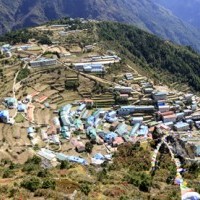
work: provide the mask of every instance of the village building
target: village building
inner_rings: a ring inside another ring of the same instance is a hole
[[[18,103],[16,98],[10,97],[8,97],[4,99],[5,101],[6,106],[10,109],[18,108],[17,107]]]
[[[105,68],[103,64],[74,64],[76,70],[79,71],[89,73],[100,73],[105,72]]]
[[[130,121],[131,125],[137,124],[135,123],[140,123],[140,125],[143,121],[143,117],[133,117],[133,119],[132,117]]]
[[[168,93],[164,92],[154,92],[152,95],[153,99],[156,101],[161,100],[165,100],[167,97]]]
[[[143,88],[143,92],[146,94],[153,94],[151,93],[155,90],[153,88],[149,87],[145,88]]]
[[[126,73],[125,76],[126,79],[129,80],[133,80],[133,75],[130,73]]]
[[[155,111],[155,107],[150,105],[148,106],[149,105],[145,106],[144,106],[140,105],[142,106],[135,106],[135,112],[141,113],[139,112],[144,113],[153,113]]]
[[[132,87],[119,86],[115,86],[114,89],[114,91],[124,94],[130,94],[132,91],[133,93],[133,91]]]
[[[192,119],[195,120],[200,120],[200,112],[197,112],[192,114]]]
[[[122,116],[128,115],[133,113],[135,110],[135,106],[123,106],[117,110],[117,115]]]
[[[168,112],[170,110],[170,106],[168,105],[159,105],[158,108],[161,113],[164,112]]]
[[[174,129],[177,131],[186,131],[190,129],[188,128],[190,128],[188,123],[180,122],[179,122],[174,125]]]
[[[162,117],[163,119],[164,124],[165,123],[170,122],[176,122],[176,115],[174,114],[170,115],[167,115]]]
[[[140,123],[136,123],[133,127],[130,133],[130,136],[135,136],[140,127],[141,124]]]
[[[117,127],[115,131],[115,134],[116,132],[119,136],[123,136],[124,134],[128,133],[127,129],[127,125],[124,123],[120,123]]]
[[[57,64],[57,59],[49,59],[45,58],[41,58],[38,60],[34,61],[30,61],[30,66],[33,67],[41,67],[55,65]]]
[[[0,121],[4,123],[8,123],[10,118],[9,115],[9,111],[7,110],[3,110],[1,111],[0,112]]]

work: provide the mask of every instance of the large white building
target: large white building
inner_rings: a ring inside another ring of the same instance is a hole
[[[104,65],[100,64],[75,64],[75,69],[79,71],[90,73],[95,73],[104,72],[105,70],[105,69]]]
[[[133,91],[132,87],[116,86],[114,87],[114,91],[116,91],[122,93],[129,93],[133,92]]]
[[[30,61],[30,66],[33,67],[40,67],[47,66],[56,65],[57,63],[57,59],[50,59],[42,58],[42,59],[34,61]]]

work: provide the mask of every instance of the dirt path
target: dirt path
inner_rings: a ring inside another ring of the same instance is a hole
[[[166,145],[170,153],[172,159],[175,164],[177,169],[177,173],[176,176],[175,181],[177,181],[180,187],[182,200],[186,199],[185,198],[184,196],[188,193],[193,192],[194,194],[195,195],[200,198],[200,194],[197,193],[193,191],[193,189],[187,187],[183,178],[181,174],[180,175],[181,164],[180,160],[177,158],[175,158],[175,156],[169,145],[165,140],[166,138],[169,134],[168,134],[163,137],[162,137],[161,141],[157,146],[157,147],[154,151],[154,153],[152,157],[152,160],[151,164],[152,164],[151,170],[155,170],[155,168],[157,160],[157,156],[161,146],[164,144]]]

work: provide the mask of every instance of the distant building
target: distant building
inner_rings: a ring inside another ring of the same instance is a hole
[[[135,106],[123,106],[117,110],[117,115],[121,115],[120,116],[132,114],[135,110]]]
[[[137,123],[140,123],[140,125],[143,121],[143,117],[134,117],[132,118],[131,119],[131,125],[133,125]]]
[[[115,131],[115,133],[116,133],[120,136],[122,136],[126,133],[128,133],[127,129],[127,125],[123,123],[122,123],[118,125]]]
[[[130,133],[130,136],[136,136],[136,134],[140,127],[140,123],[136,123],[133,127]]]
[[[150,87],[146,87],[148,88],[143,88],[144,93],[147,94],[151,94],[152,93],[154,89]]]
[[[17,107],[18,112],[26,112],[27,108],[27,106],[25,104],[19,103]]]
[[[200,157],[200,145],[197,145],[196,148],[195,152],[196,156]]]
[[[195,120],[200,120],[200,112],[195,112],[197,113],[192,114],[192,119]]]
[[[194,95],[189,93],[187,94],[186,95],[185,93],[184,98],[188,101],[192,100],[192,98]]]
[[[122,137],[116,137],[113,142],[112,145],[114,147],[120,146],[119,145],[124,143],[124,141]]]
[[[135,112],[141,113],[139,112],[144,113],[151,113],[155,111],[155,107],[150,105],[151,106],[145,106],[147,105],[143,106],[142,105],[140,106],[135,106]]]
[[[1,53],[3,54],[7,54],[5,53],[11,52],[11,50],[12,46],[10,44],[6,44],[1,47]]]
[[[105,70],[105,69],[104,65],[100,64],[73,64],[75,65],[75,69],[78,71],[89,73],[97,73],[104,72]]]
[[[128,94],[132,92],[133,92],[133,91],[132,87],[116,86],[114,87],[114,91],[116,91],[122,93]]]
[[[174,125],[174,129],[177,131],[185,131],[189,130],[190,127],[188,123],[180,122],[179,122]]]
[[[18,103],[16,98],[10,97],[6,98],[5,97],[5,102],[7,107],[10,109],[17,108]]]
[[[154,106],[123,106],[117,110],[117,114],[122,116],[125,115],[129,115],[134,113],[134,112],[138,113],[136,112],[141,113],[151,113],[155,111],[155,110]]]
[[[165,100],[167,98],[167,94],[169,93],[163,92],[154,92],[152,95],[152,96],[155,101],[161,100]]]
[[[126,79],[129,80],[133,80],[133,75],[130,73],[126,73],[125,76]]]
[[[143,124],[137,132],[137,136],[147,137],[148,131],[148,126],[145,126]]]
[[[8,123],[9,121],[9,111],[7,110],[2,110],[4,111],[0,111],[0,120],[4,123]]]
[[[47,66],[56,65],[57,63],[57,59],[51,59],[41,58],[41,59],[34,61],[30,61],[30,66],[33,67],[40,67]]]
[[[176,115],[174,114],[170,115],[163,116],[163,121],[164,123],[171,122],[176,122]]]
[[[168,112],[170,108],[170,106],[168,105],[159,105],[158,108],[160,112]]]

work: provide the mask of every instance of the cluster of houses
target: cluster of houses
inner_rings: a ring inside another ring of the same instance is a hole
[[[198,112],[198,101],[195,95],[191,94],[187,94],[171,96],[168,92],[155,90],[152,84],[145,80],[145,81],[140,82],[141,89],[141,93],[145,94],[145,98],[149,98],[149,102],[145,104],[141,104],[142,100],[137,103],[139,104],[114,107],[108,110],[108,109],[97,108],[89,109],[86,102],[80,101],[78,106],[74,106],[70,104],[63,106],[58,112],[58,117],[54,118],[52,124],[46,132],[49,135],[57,135],[58,141],[54,139],[54,143],[60,144],[58,135],[70,141],[76,151],[80,153],[85,151],[85,142],[81,140],[79,135],[75,136],[78,130],[80,134],[84,134],[93,143],[99,145],[104,144],[108,153],[116,152],[116,147],[126,142],[146,141],[148,139],[152,139],[152,135],[155,130],[162,130],[162,132],[174,131],[178,134],[185,133],[194,128],[199,130],[200,118],[200,112]],[[121,94],[125,94],[129,95],[134,92],[134,88],[130,86],[114,86],[114,92],[118,92]],[[91,160],[95,163],[101,163],[106,160],[104,155],[100,156],[101,152],[98,152]],[[124,75],[129,81],[133,80],[132,75],[129,73]],[[199,156],[199,148],[198,145],[196,155]],[[150,120],[145,117],[151,115]],[[43,139],[47,139],[47,136],[43,136]]]
[[[12,97],[7,97],[6,99],[5,97],[3,103],[6,109],[5,110],[1,110],[0,113],[0,121],[3,123],[8,124],[12,124],[12,126],[15,122],[15,118],[14,120],[10,115],[10,110],[12,109],[16,109],[18,113],[19,112],[23,112],[26,113],[27,109],[27,105],[26,105],[20,101],[17,101],[17,99]]]
[[[12,46],[10,44],[6,44],[0,47],[1,53],[1,54],[6,56],[7,57],[11,57],[12,55],[12,51],[11,53],[12,49]]]

